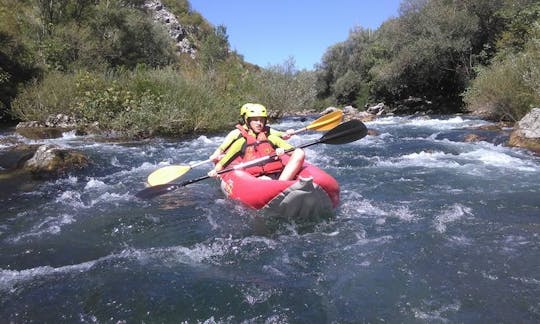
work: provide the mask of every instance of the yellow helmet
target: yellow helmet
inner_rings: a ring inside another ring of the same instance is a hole
[[[240,112],[242,117],[246,119],[252,117],[262,117],[267,118],[267,111],[265,107],[263,105],[254,103],[245,103],[241,108]]]

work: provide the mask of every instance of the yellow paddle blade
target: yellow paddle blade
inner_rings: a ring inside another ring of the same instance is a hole
[[[341,123],[343,117],[343,113],[340,109],[325,115],[319,118],[306,127],[306,129],[320,131],[326,131],[332,129]]]
[[[150,174],[147,179],[148,185],[152,186],[170,183],[183,175],[191,169],[191,166],[173,165],[169,165],[171,166],[166,166],[158,169]]]

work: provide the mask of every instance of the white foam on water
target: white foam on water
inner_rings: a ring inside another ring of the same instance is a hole
[[[57,182],[62,181],[68,184],[69,184],[73,185],[78,183],[79,180],[77,176],[76,176],[71,175],[66,178],[57,179],[59,180],[55,183],[59,183]]]
[[[118,206],[118,202],[126,201],[130,201],[134,199],[133,198],[132,194],[128,193],[121,194],[115,193],[106,192],[96,198],[91,200],[90,203],[89,207],[93,207],[98,204],[103,203],[111,204],[112,203]]]
[[[394,217],[403,221],[408,222],[412,222],[418,219],[418,215],[412,211],[409,207],[404,205],[400,205],[390,211],[388,215],[390,217]]]
[[[491,149],[481,148],[473,151],[461,153],[460,157],[468,159],[472,161],[478,161],[486,165],[501,168],[511,169],[526,172],[536,172],[540,170],[540,165],[535,164],[531,161],[526,161],[519,158],[503,152]]]
[[[445,233],[447,229],[447,225],[458,221],[463,218],[467,216],[471,216],[472,212],[471,208],[465,206],[460,204],[454,204],[444,211],[440,215],[436,216],[433,222],[436,231],[440,233]]]
[[[80,192],[68,190],[61,193],[55,200],[55,202],[59,204],[66,205],[77,208],[87,208],[92,206],[86,206],[82,200],[81,198],[81,194]]]
[[[506,148],[498,147],[488,143],[479,144],[476,142],[475,149],[458,153],[447,153],[440,151],[422,151],[407,154],[389,159],[374,158],[376,165],[382,167],[404,168],[409,167],[436,168],[445,168],[449,169],[464,168],[468,173],[482,172],[484,169],[477,169],[481,166],[485,166],[525,172],[538,172],[540,169],[540,165],[532,161],[520,158],[519,156],[514,156],[514,152]],[[457,143],[456,147],[460,149],[472,148],[470,144]]]
[[[419,215],[415,213],[412,209],[407,206],[409,202],[396,202],[393,204],[388,203],[383,206],[376,206],[372,201],[361,198],[361,196],[355,193],[351,193],[347,191],[342,191],[342,206],[340,207],[344,212],[344,214],[354,217],[358,215],[362,218],[366,218],[375,219],[375,223],[378,225],[384,225],[388,219],[397,219],[404,222],[414,222],[419,219]]]
[[[262,244],[269,247],[276,245],[274,241],[264,238],[254,237],[239,240],[230,238],[216,239],[209,243],[198,243],[191,247],[178,246],[161,248],[137,249],[128,248],[118,253],[114,253],[94,260],[72,265],[67,265],[58,267],[44,266],[39,266],[34,268],[21,270],[14,270],[0,269],[0,291],[14,292],[15,287],[26,282],[45,279],[52,276],[74,273],[82,273],[90,270],[95,266],[103,262],[128,259],[129,260],[135,260],[143,264],[153,264],[157,262],[174,267],[180,264],[200,265],[206,263],[220,263],[215,259],[230,253],[240,253],[242,246],[255,243]]]
[[[439,130],[457,129],[473,127],[489,124],[489,122],[482,120],[476,120],[464,118],[461,116],[457,116],[450,118],[435,118],[424,116],[409,118],[411,117],[396,117],[391,117],[379,118],[371,122],[365,123],[372,125],[394,125],[416,127],[426,127]]]
[[[39,279],[39,278],[62,274],[79,272],[83,272],[93,267],[96,263],[96,261],[90,261],[81,264],[64,266],[56,268],[48,266],[43,266],[19,271],[15,270],[10,270],[0,269],[0,291],[7,291],[12,293],[15,292],[14,286],[25,282]]]
[[[412,308],[415,318],[426,321],[429,323],[438,322],[446,323],[451,322],[444,316],[448,316],[445,314],[458,312],[461,308],[461,304],[458,300],[450,304],[440,306],[434,309],[433,302],[428,301],[424,301],[421,308]]]
[[[354,218],[371,218],[375,217],[386,216],[387,212],[382,209],[378,207],[373,205],[371,201],[363,198],[360,194],[346,190],[341,191],[342,200],[340,208],[344,214]]]
[[[55,201],[58,204],[79,209],[86,209],[91,208],[100,203],[115,203],[123,201],[131,201],[134,197],[129,192],[121,193],[111,192],[107,191],[111,186],[106,184],[100,180],[91,179],[85,186],[82,191],[86,193],[84,200],[80,191],[72,190],[67,190],[59,194]],[[86,194],[93,196],[97,195],[97,197],[92,198],[88,198]]]
[[[148,174],[158,168],[158,164],[147,162],[143,162],[141,165],[132,167],[132,168],[119,171],[115,173],[112,173],[106,176],[107,179],[119,179],[117,178],[126,179],[133,177],[140,178],[141,180],[146,178]]]
[[[9,240],[11,242],[16,243],[22,240],[30,238],[42,237],[44,235],[58,235],[61,231],[62,227],[75,222],[75,217],[70,214],[63,213],[57,216],[52,216],[48,217],[38,224],[32,227],[29,233],[22,234]]]
[[[90,179],[85,186],[83,190],[99,189],[103,189],[109,187],[103,181],[94,179],[95,178],[90,178]]]
[[[448,239],[450,242],[458,246],[472,246],[474,243],[475,242],[471,239],[464,236],[450,236]]]
[[[490,274],[485,271],[481,271],[482,277],[489,280],[495,281],[499,279],[497,275]]]
[[[273,248],[276,243],[270,239],[258,237],[251,237],[240,239],[228,238],[215,238],[210,242],[198,243],[190,247],[178,246],[159,249],[152,249],[138,252],[137,259],[145,262],[150,261],[155,263],[157,258],[162,263],[166,265],[173,266],[177,265],[179,262],[185,264],[200,264],[204,263],[215,264],[220,264],[220,258],[229,254],[236,255],[242,252],[246,245],[257,244],[261,244],[269,248]]]
[[[456,168],[462,166],[457,162],[453,160],[457,157],[455,155],[437,151],[431,152],[422,151],[408,154],[399,157],[389,159],[389,160],[377,158],[376,166],[385,167],[393,167],[398,168],[415,167],[438,168]]]
[[[280,294],[280,291],[276,289],[263,289],[259,287],[255,286],[247,286],[242,289],[242,293],[247,304],[252,306],[256,304],[263,303],[269,300],[272,296]]]
[[[532,244],[534,244],[525,237],[520,235],[508,235],[504,237],[504,238],[502,250],[507,253],[509,254],[513,254],[517,251],[521,249],[525,249],[527,248]]]
[[[540,280],[535,278],[522,277],[518,277],[512,276],[510,279],[529,285],[540,287]]]
[[[372,121],[369,122],[365,122],[366,126],[371,125],[387,125],[400,124],[404,123],[408,120],[407,119],[402,117],[396,117],[393,116],[389,117],[380,117]]]
[[[81,137],[76,135],[76,130],[71,130],[73,131],[63,132],[62,135],[62,139],[67,140],[78,139]]]
[[[121,164],[116,156],[113,156],[111,159],[110,163],[111,165],[116,167],[120,167],[125,166]]]
[[[393,140],[394,136],[391,134],[387,132],[382,132],[384,133],[381,133],[377,136],[368,135],[360,140],[354,142],[353,144],[359,146],[380,147],[384,147],[388,145],[389,141]]]
[[[211,139],[204,135],[201,135],[194,140],[190,142],[190,146],[193,147],[198,147],[202,144],[203,145],[211,144],[215,144],[219,139],[224,139],[224,137],[216,137]]]
[[[111,260],[128,259],[136,259],[137,252],[139,251],[127,249],[118,253],[112,254],[93,260],[84,262],[79,264],[60,266],[61,267],[39,266],[34,268],[21,270],[14,270],[0,269],[0,291],[4,291],[15,292],[15,286],[30,281],[45,279],[52,276],[76,273],[82,273],[91,269],[96,265],[103,262]]]

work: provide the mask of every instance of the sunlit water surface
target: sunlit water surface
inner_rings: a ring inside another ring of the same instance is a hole
[[[308,159],[336,177],[341,186],[341,202],[334,219],[300,231],[296,224],[284,224],[279,230],[262,235],[252,226],[258,214],[224,198],[215,180],[202,181],[151,201],[140,201],[133,195],[144,187],[146,176],[158,167],[206,160],[224,136],[201,136],[188,141],[156,140],[133,143],[95,143],[91,137],[77,137],[68,132],[63,138],[29,143],[51,143],[84,151],[94,163],[82,173],[43,183],[30,191],[19,191],[2,199],[0,217],[0,317],[3,322],[151,322],[342,323],[363,322],[468,323],[540,323],[540,159],[527,151],[505,147],[506,134],[475,130],[490,141],[465,144],[464,136],[487,122],[463,116],[423,118],[387,117],[366,124],[379,133],[354,143],[339,145],[316,145],[306,149]],[[281,121],[275,128],[300,128],[310,122],[295,118]],[[292,138],[293,145],[316,140],[322,133],[309,132]],[[211,166],[193,168],[184,178],[203,176]]]

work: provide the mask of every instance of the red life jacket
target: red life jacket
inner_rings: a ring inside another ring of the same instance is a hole
[[[256,137],[251,134],[241,125],[237,125],[237,129],[239,129],[242,136],[247,140],[242,150],[243,154],[233,161],[240,163],[271,155],[275,153],[275,146],[268,140],[267,135],[269,132],[269,127],[265,127],[263,131],[259,133]],[[253,166],[245,169],[246,171],[255,176],[258,176],[282,172],[284,165],[280,158],[276,156],[275,159],[271,160],[267,163],[262,165]]]

